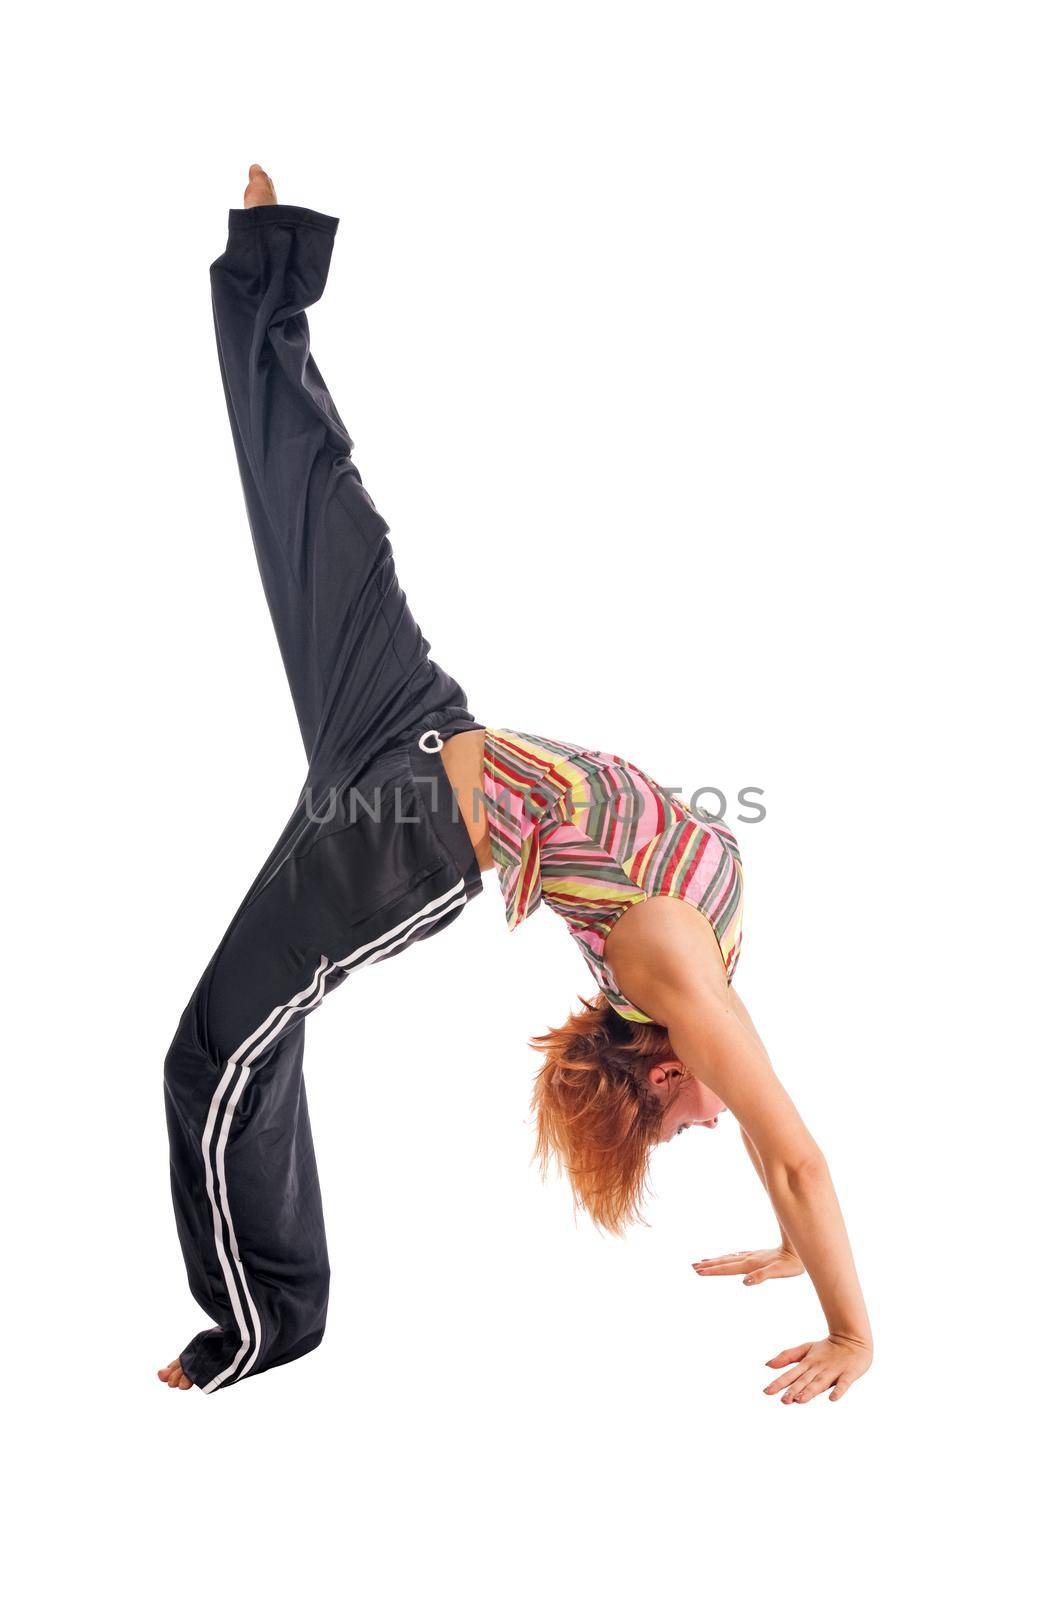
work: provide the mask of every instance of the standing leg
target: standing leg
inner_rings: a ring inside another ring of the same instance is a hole
[[[172,1185],[179,1234],[193,1295],[217,1324],[192,1340],[179,1358],[186,1377],[208,1392],[310,1351],[323,1337],[328,1299],[329,1270],[318,1181],[302,1074],[304,1021],[296,1006],[312,1002],[313,980],[296,993],[287,1031],[265,1045],[249,1035],[219,1070],[206,1040],[197,1038],[195,1015],[185,1017],[168,1057],[166,1075]]]
[[[207,1392],[301,1356],[319,1343],[325,1326],[329,1273],[319,1189],[302,1074],[304,1020],[349,973],[387,958],[448,925],[480,887],[474,852],[461,825],[431,811],[424,787],[402,750],[371,765],[362,783],[366,800],[379,796],[378,808],[331,820],[308,832],[301,809],[287,831],[299,835],[299,851],[279,847],[235,918],[186,1009],[166,1059],[165,1080],[172,1188],[179,1234],[193,1295],[217,1324],[192,1340],[180,1357],[185,1375]]]

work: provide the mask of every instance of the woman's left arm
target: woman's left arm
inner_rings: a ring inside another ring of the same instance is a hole
[[[728,1105],[760,1155],[765,1182],[777,1215],[814,1284],[829,1329],[828,1338],[782,1351],[768,1365],[791,1368],[767,1387],[766,1394],[782,1393],[785,1402],[810,1400],[827,1388],[835,1400],[872,1364],[872,1334],[843,1218],[826,1162],[774,1072],[765,1052],[720,998],[711,990],[684,994],[665,1021],[678,1059]]]
[[[760,1155],[765,1183],[778,1218],[813,1282],[827,1323],[828,1337],[779,1352],[767,1365],[788,1370],[767,1387],[766,1394],[782,1394],[783,1402],[808,1401],[828,1388],[837,1400],[872,1364],[872,1334],[845,1226],[826,1162],[771,1065],[763,1045],[729,1005],[727,993],[707,959],[693,960],[689,935],[701,935],[687,923],[681,945],[673,934],[653,949],[646,943],[614,972],[630,999],[667,1028],[678,1061],[717,1095],[732,1112]]]

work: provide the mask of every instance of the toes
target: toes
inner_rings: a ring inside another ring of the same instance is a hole
[[[263,188],[267,193],[275,198],[275,192],[273,183],[268,173],[257,163],[252,163],[249,169],[249,177],[248,190]]]
[[[165,1367],[158,1369],[157,1375],[159,1380],[171,1388],[186,1390],[194,1387],[192,1381],[184,1372],[180,1358],[176,1358]]]

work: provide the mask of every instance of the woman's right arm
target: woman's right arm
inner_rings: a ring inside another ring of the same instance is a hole
[[[804,1267],[781,1222],[779,1222],[781,1238],[777,1246],[762,1249],[741,1251],[715,1258],[707,1258],[692,1264],[695,1271],[699,1276],[743,1275],[743,1283],[749,1287],[773,1279],[802,1275]],[[751,1163],[770,1200],[770,1193],[760,1156],[745,1130],[740,1127],[739,1131]]]
[[[778,1219],[811,1277],[828,1326],[828,1337],[788,1348],[767,1363],[774,1367],[795,1366],[767,1388],[770,1395],[785,1390],[784,1400],[807,1400],[831,1387],[836,1399],[871,1366],[871,1330],[842,1214],[825,1159],[773,1069],[760,1039],[746,1026],[731,1004],[714,935],[704,917],[681,902],[658,899],[650,916],[634,920],[644,907],[637,906],[618,921],[616,933],[629,924],[624,942],[611,935],[607,955],[618,984],[633,1003],[666,1027],[678,1062],[716,1094],[735,1116],[761,1158],[765,1183]]]
[[[672,992],[655,1013],[666,1026],[678,1060],[728,1105],[762,1157],[766,1185],[776,1213],[812,1278],[832,1336],[871,1348],[870,1328],[841,1212],[825,1160],[761,1048],[711,988],[701,987],[695,981]]]

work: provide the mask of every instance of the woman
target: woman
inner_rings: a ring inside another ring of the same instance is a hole
[[[638,1214],[651,1148],[692,1126],[712,1128],[729,1107],[780,1221],[777,1248],[694,1264],[701,1276],[742,1272],[747,1283],[808,1270],[824,1310],[827,1336],[780,1352],[767,1365],[782,1370],[764,1392],[801,1404],[828,1390],[835,1400],[871,1365],[871,1331],[827,1165],[779,1081],[731,981],[741,939],[741,862],[733,835],[694,815],[628,761],[569,743],[480,726],[470,715],[463,690],[433,662],[396,580],[388,534],[350,458],[351,442],[310,354],[305,311],[324,291],[337,221],[278,203],[268,175],[253,165],[242,211],[231,212],[228,247],[211,272],[219,360],[255,546],[308,757],[308,776],[298,804],[189,1002],[166,1060],[165,1080],[175,1212],[193,1295],[216,1321],[158,1375],[169,1387],[213,1391],[307,1353],[324,1334],[329,1271],[302,1075],[303,1019],[347,975],[447,926],[481,887],[481,872],[497,868],[511,928],[546,900],[564,919],[598,983],[598,997],[534,1042],[545,1057],[535,1085],[539,1158],[564,1166],[579,1202],[601,1226],[618,1231]]]

